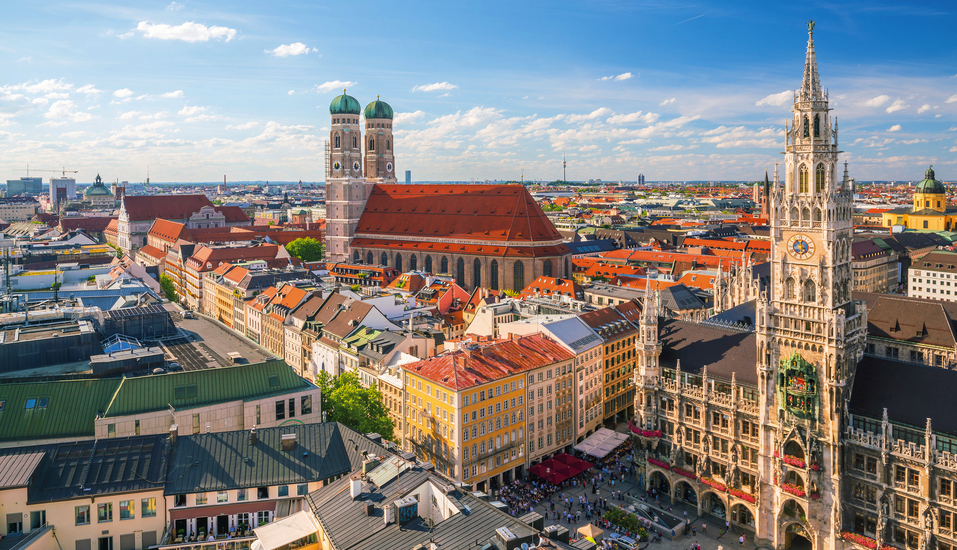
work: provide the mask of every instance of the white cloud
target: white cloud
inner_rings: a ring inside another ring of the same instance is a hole
[[[416,120],[425,116],[424,112],[420,110],[415,111],[410,113],[395,113],[394,118],[394,124],[399,125],[413,122]]]
[[[44,97],[48,99],[66,99],[69,97],[69,93],[63,92],[52,92],[44,95]]]
[[[656,147],[649,149],[649,151],[676,151],[681,150],[694,149],[698,147],[698,145],[688,145],[688,146],[676,144],[670,144],[672,145],[667,145]]]
[[[333,90],[346,89],[355,86],[358,82],[349,81],[345,81],[335,80],[333,81],[328,81],[324,83],[317,86],[317,88],[320,93],[325,93]]]
[[[663,101],[658,105],[663,106],[670,104],[673,104],[676,100],[676,98],[672,97],[674,98],[667,99]]]
[[[141,32],[145,38],[156,38],[164,40],[181,40],[187,42],[206,42],[212,39],[223,39],[227,42],[231,41],[238,32],[234,29],[217,26],[208,26],[192,22],[186,22],[177,26],[173,26],[165,24],[151,24],[146,21],[138,22],[137,30]]]
[[[76,90],[76,92],[81,93],[88,95],[94,95],[98,94],[102,92],[101,90],[95,88],[92,84],[88,84],[81,87]]]
[[[886,113],[892,113],[903,109],[908,107],[908,105],[905,105],[903,100],[897,98],[893,104],[886,109]]]
[[[73,89],[73,84],[64,83],[62,78],[58,79],[49,79],[34,83],[25,82],[20,84],[4,86],[0,87],[0,92],[5,93],[19,90],[31,94],[44,94],[54,92],[67,92]]]
[[[133,37],[134,36],[134,32],[135,31],[131,30],[127,32],[122,34],[116,36],[122,40],[125,40]]]
[[[414,92],[419,91],[428,92],[432,91],[449,90],[457,89],[458,85],[454,85],[448,82],[438,82],[424,85],[416,86],[411,90]]]
[[[52,104],[48,112],[44,114],[44,117],[51,120],[67,120],[75,122],[82,122],[90,120],[94,117],[90,114],[85,112],[76,112],[74,101],[66,100],[59,100]]]
[[[886,103],[891,98],[887,95],[881,95],[874,98],[865,101],[860,105],[867,107],[879,107]]]
[[[584,115],[580,114],[575,114],[566,116],[568,122],[573,123],[577,123],[589,120],[592,120],[606,116],[612,113],[611,109],[603,107]]]
[[[944,102],[947,103],[952,103],[957,102],[957,94],[951,96]]]
[[[131,120],[141,113],[138,111],[132,110],[134,111],[129,111],[122,114],[116,119],[120,120]]]
[[[41,105],[47,105],[49,102],[49,100],[45,98],[34,98],[31,102],[32,104]]]
[[[65,132],[60,135],[61,138],[68,138],[75,139],[86,135],[86,131],[74,131],[70,132]]]
[[[176,91],[164,93],[162,95],[163,98],[171,98],[180,99],[185,97],[184,91],[180,90],[176,90]]]
[[[901,130],[901,125],[897,124],[890,127],[887,131],[890,132],[896,132]]]
[[[920,114],[931,110],[932,108],[929,104],[925,104],[919,108],[917,112]]]
[[[155,120],[159,120],[163,119],[167,117],[169,113],[165,111],[161,111],[153,114],[140,116],[139,119],[144,121]]]
[[[633,78],[634,75],[630,72],[626,72],[615,76],[610,76],[602,77],[597,80],[602,81],[606,81],[610,80],[619,81],[627,80]]]
[[[194,116],[204,112],[208,108],[199,106],[186,106],[178,112],[179,115],[190,116]]]
[[[115,91],[112,95],[118,98],[127,98],[133,95],[132,91],[126,88],[122,89],[120,89]]]
[[[166,9],[169,10],[176,11],[182,9],[184,6],[184,4],[180,4],[174,1],[169,5],[168,5]]]
[[[287,93],[287,95],[291,95],[290,96],[295,94],[295,91],[293,90],[289,90]]]
[[[201,114],[196,116],[188,118],[184,121],[188,123],[197,122],[203,122],[223,120],[223,117],[216,115]]]
[[[793,92],[790,90],[786,90],[776,94],[771,94],[759,100],[755,104],[755,106],[781,106],[785,104],[790,100],[793,99]]]
[[[257,126],[258,122],[252,121],[247,123],[238,125],[229,125],[225,128],[228,130],[243,130],[250,129]]]
[[[286,45],[281,45],[272,50],[265,50],[264,53],[270,54],[276,57],[283,57],[303,55],[309,53],[310,49],[308,46],[300,42],[297,42]]]
[[[612,116],[606,120],[610,124],[626,124],[639,122],[645,124],[652,124],[657,121],[660,115],[656,113],[643,113],[639,111],[634,113],[617,115]]]

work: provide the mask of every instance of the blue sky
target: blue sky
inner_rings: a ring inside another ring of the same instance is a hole
[[[328,103],[344,87],[364,105],[379,96],[396,110],[396,170],[412,169],[415,180],[518,179],[555,179],[561,176],[561,154],[567,151],[569,179],[633,180],[642,171],[648,180],[757,179],[781,157],[784,121],[790,118],[790,91],[800,84],[807,39],[806,20],[816,19],[815,40],[822,84],[829,89],[852,176],[860,180],[920,180],[927,164],[934,163],[939,178],[957,181],[957,40],[953,39],[957,8],[952,2],[684,2],[604,0],[581,2],[209,2],[188,0],[131,3],[37,1],[0,4],[0,178],[20,177],[17,168],[74,168],[80,180],[144,180],[147,165],[154,181],[262,180],[323,180],[323,143],[328,137]]]

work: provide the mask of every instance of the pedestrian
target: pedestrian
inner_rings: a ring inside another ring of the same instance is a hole
[[[706,533],[706,524],[704,523],[702,523],[702,527],[703,533]]]
[[[743,546],[745,541],[745,536],[743,533],[739,538],[740,547],[741,546]]]
[[[693,536],[696,536],[696,527],[694,526],[692,526],[692,532]]]
[[[687,510],[684,510],[683,513],[685,519],[687,522]]]

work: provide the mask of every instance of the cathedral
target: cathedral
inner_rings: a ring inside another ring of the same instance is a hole
[[[571,252],[535,200],[523,185],[401,185],[396,183],[392,107],[378,99],[361,109],[359,102],[344,92],[330,104],[331,125],[326,192],[327,223],[326,256],[328,261],[394,267],[401,272],[418,270],[453,277],[458,285],[468,290],[480,287],[519,292],[539,276],[571,277]]]
[[[724,296],[726,302],[752,301],[753,324],[695,323],[659,317],[649,291],[640,319],[639,366],[635,373],[637,441],[644,450],[638,461],[645,486],[698,507],[698,513],[719,517],[760,545],[780,549],[910,548],[952,550],[957,546],[957,413],[949,388],[957,388],[957,370],[952,355],[957,313],[937,303],[888,295],[851,295],[851,261],[853,184],[845,163],[840,173],[837,123],[832,121],[828,93],[820,84],[811,21],[802,82],[794,94],[793,119],[785,125],[783,166],[777,167],[767,196],[772,245],[768,285],[755,283],[751,271],[731,274],[747,281],[741,296]]]

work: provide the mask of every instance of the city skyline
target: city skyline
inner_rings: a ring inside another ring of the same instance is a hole
[[[822,83],[829,91],[851,175],[859,180],[917,180],[928,163],[937,166],[941,179],[952,180],[957,148],[957,79],[953,67],[954,47],[922,38],[956,19],[950,9],[879,4],[826,7],[696,4],[674,7],[643,3],[625,6],[614,4],[494,7],[357,5],[345,13],[330,6],[286,3],[263,6],[247,3],[226,9],[197,2],[158,2],[139,7],[49,2],[0,8],[6,22],[0,61],[11,68],[0,81],[0,163],[9,178],[22,176],[24,167],[80,169],[79,180],[143,180],[149,165],[153,181],[271,180],[323,180],[323,141],[329,137],[328,103],[345,88],[364,105],[379,96],[396,110],[396,170],[409,170],[419,180],[525,179],[560,179],[563,150],[568,154],[568,179],[635,180],[640,171],[650,180],[753,180],[772,168],[784,146],[783,129],[802,71],[807,18],[816,19],[815,40]]]

